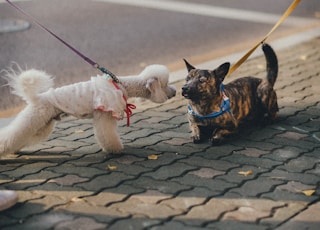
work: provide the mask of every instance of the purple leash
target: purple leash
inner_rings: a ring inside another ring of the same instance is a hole
[[[97,62],[95,62],[91,59],[80,52],[72,46],[58,36],[46,27],[43,25],[32,16],[25,11],[17,5],[13,3],[9,0],[6,0],[11,6],[20,12],[24,15],[29,18],[37,25],[44,30],[50,34],[66,46],[74,52],[88,63],[93,66],[93,67],[98,69],[109,76],[117,83],[119,83],[119,81],[117,77],[111,72],[105,68],[100,66]]]

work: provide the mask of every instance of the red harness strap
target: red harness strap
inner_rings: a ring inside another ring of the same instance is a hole
[[[127,116],[127,126],[130,126],[130,116],[133,114],[132,109],[136,109],[136,106],[133,104],[127,102],[127,97],[126,99],[125,95],[123,95],[123,99],[124,99],[126,103],[126,107],[125,110],[124,110]],[[116,89],[121,90],[121,89],[117,83],[113,80],[110,82],[112,82]]]

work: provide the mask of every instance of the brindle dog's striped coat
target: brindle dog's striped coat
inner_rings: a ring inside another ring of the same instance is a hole
[[[202,139],[201,127],[211,128],[213,133],[210,138],[211,144],[216,144],[220,142],[224,135],[234,133],[237,129],[239,124],[253,120],[262,121],[267,118],[272,121],[275,120],[278,109],[276,92],[274,91],[273,87],[277,77],[278,69],[278,63],[277,58],[272,48],[268,45],[264,43],[263,48],[267,64],[267,75],[265,79],[250,77],[246,77],[235,80],[225,86],[225,95],[230,98],[231,112],[227,112],[215,118],[205,119],[200,119],[192,114],[188,114],[189,123],[192,133],[192,138],[194,143],[199,143]],[[202,116],[210,114],[215,111],[219,111],[223,96],[220,87],[230,67],[230,63],[225,63],[214,70],[205,70],[197,69],[191,65],[185,60],[186,65],[188,70],[188,74],[186,78],[186,83],[182,88],[182,95],[188,100],[191,107],[194,112]]]

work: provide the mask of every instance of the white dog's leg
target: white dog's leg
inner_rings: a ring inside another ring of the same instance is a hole
[[[94,111],[93,115],[93,119],[94,133],[97,140],[103,151],[105,151],[108,153],[119,153],[123,150],[123,146],[117,129],[117,121],[111,115],[111,113],[109,113],[98,111]]]
[[[47,137],[51,133],[54,126],[55,122],[51,117],[52,115],[51,110],[45,107],[38,107],[29,105],[20,113],[17,116],[8,126],[0,130],[0,155],[4,154],[15,153],[24,147],[37,143]]]

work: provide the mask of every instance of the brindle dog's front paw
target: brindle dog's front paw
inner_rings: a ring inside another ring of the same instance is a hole
[[[201,143],[201,139],[199,135],[195,135],[197,136],[192,136],[193,143],[196,144],[197,144]]]
[[[214,138],[210,138],[209,141],[210,142],[212,146],[216,146],[221,144],[222,142],[222,138],[218,138],[212,137]]]

